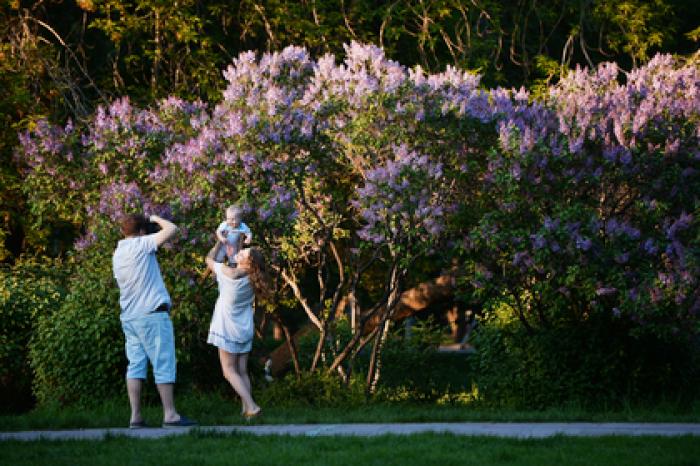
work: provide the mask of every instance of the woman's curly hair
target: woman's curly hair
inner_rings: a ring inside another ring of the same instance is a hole
[[[249,255],[251,267],[248,273],[249,279],[254,290],[256,298],[270,302],[272,297],[271,281],[265,260],[260,250],[256,248],[250,248],[250,255]]]

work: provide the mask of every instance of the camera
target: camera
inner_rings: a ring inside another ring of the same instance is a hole
[[[145,225],[145,228],[146,234],[151,234],[160,231],[160,227],[157,223],[153,222],[147,221]]]

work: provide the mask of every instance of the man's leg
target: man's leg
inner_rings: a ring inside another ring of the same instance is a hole
[[[163,407],[163,424],[183,422],[182,426],[190,426],[197,423],[177,413],[174,400],[174,385],[176,377],[176,364],[173,325],[167,313],[158,313],[151,316],[150,321],[153,330],[149,345],[147,349],[153,368],[154,377]]]
[[[143,420],[140,408],[141,395],[143,383],[142,379],[127,378],[127,389],[131,410],[131,414],[130,423],[133,424],[142,422]]]
[[[147,356],[145,350],[141,344],[139,336],[140,328],[137,322],[122,322],[122,327],[125,337],[125,350],[128,361],[126,376],[127,391],[131,409],[131,415],[130,424],[139,423],[143,421],[140,402],[143,382],[147,375]]]
[[[163,406],[164,418],[163,417],[164,422],[176,422],[180,420],[180,416],[177,412],[174,401],[174,383],[159,383],[161,384],[156,384],[161,400]]]

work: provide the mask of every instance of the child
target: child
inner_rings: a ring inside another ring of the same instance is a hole
[[[241,248],[243,244],[249,245],[252,240],[252,233],[248,226],[242,222],[242,217],[243,213],[240,207],[236,206],[231,206],[226,209],[226,220],[221,223],[216,231],[216,236],[218,240],[223,247],[219,247],[215,257],[215,262],[222,262],[226,259],[230,266],[235,266],[234,257]]]

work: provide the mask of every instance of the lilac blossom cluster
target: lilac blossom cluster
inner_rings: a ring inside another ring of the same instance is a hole
[[[621,72],[614,63],[602,64],[595,72],[579,69],[571,73],[557,86],[551,89],[550,98],[557,111],[559,133],[569,139],[571,152],[582,152],[585,140],[600,141],[607,157],[624,165],[632,164],[635,152],[642,151],[675,154],[682,150],[696,156],[700,155],[697,142],[700,137],[700,127],[698,122],[700,70],[694,65],[678,66],[678,61],[669,55],[657,55],[645,66],[628,72],[623,85],[617,80]]]
[[[501,151],[490,154],[484,178],[494,202],[467,242],[477,256],[487,258],[488,271],[502,270],[491,283],[498,292],[506,281],[511,289],[531,297],[527,307],[533,310],[537,302],[556,302],[557,296],[566,298],[565,307],[582,309],[582,317],[598,310],[671,332],[697,331],[700,296],[697,285],[698,265],[695,215],[688,213],[694,208],[699,190],[700,70],[696,57],[686,61],[658,55],[648,65],[628,73],[624,82],[619,81],[621,71],[613,64],[604,64],[594,71],[577,69],[552,88],[543,103],[529,103],[527,94],[499,100],[498,107],[504,110],[498,120]],[[481,273],[474,278],[483,287]]]
[[[60,128],[41,121],[21,138],[19,157],[27,170],[26,190],[33,205],[49,209],[48,193],[65,193],[59,213],[84,226],[97,218],[113,219],[126,210],[175,209],[190,230],[219,216],[218,209],[235,199],[249,203],[251,220],[264,237],[289,236],[287,243],[309,251],[336,234],[340,224],[351,230],[341,235],[373,247],[384,244],[391,250],[419,254],[427,250],[394,247],[437,242],[451,234],[452,244],[468,244],[466,259],[479,264],[479,280],[501,290],[504,269],[510,286],[516,281],[521,290],[536,289],[590,304],[613,306],[618,316],[640,315],[645,304],[674,303],[676,310],[700,307],[696,283],[698,260],[692,232],[697,232],[697,212],[693,212],[700,171],[700,69],[696,59],[681,60],[658,55],[647,66],[629,72],[623,81],[615,64],[605,64],[592,71],[579,69],[566,76],[539,101],[522,89],[481,89],[478,75],[451,67],[435,75],[388,60],[380,47],[352,42],[346,46],[343,62],[328,54],[314,61],[304,49],[294,46],[258,57],[251,51],[239,55],[224,73],[227,82],[222,101],[212,107],[171,97],[147,109],[137,109],[126,97],[98,110],[85,126]],[[459,224],[453,214],[461,210],[479,221]],[[580,264],[579,275],[571,277],[571,263]],[[82,247],[97,236],[89,234],[78,242]],[[285,241],[269,241],[272,248]]]
[[[154,185],[167,176],[163,171],[161,160],[168,147],[187,138],[203,115],[208,119],[206,108],[201,102],[191,103],[172,97],[159,102],[153,109],[140,109],[132,106],[128,98],[118,99],[107,107],[99,107],[86,124],[77,129],[70,122],[64,127],[50,125],[44,121],[38,122],[32,130],[20,135],[21,148],[18,152],[21,164],[28,167],[24,187],[36,211],[68,219],[89,232],[78,240],[75,246],[82,250],[98,239],[94,230],[104,218],[114,221],[125,212],[148,210],[154,212],[167,210],[167,201],[156,205],[148,199],[152,195],[163,197]]]
[[[394,159],[387,160],[385,164],[369,170],[365,174],[364,185],[357,187],[357,199],[352,204],[365,224],[357,233],[360,238],[375,244],[389,243],[405,245],[409,243],[429,244],[443,232],[446,211],[450,207],[443,205],[441,193],[442,175],[442,164],[431,161],[427,156],[408,150],[406,145],[394,148]]]
[[[127,183],[116,183],[105,186],[101,189],[96,213],[104,215],[116,222],[123,213],[137,210],[141,210],[143,203],[143,194],[138,186],[134,181]],[[88,206],[88,213],[93,215],[92,206]]]

